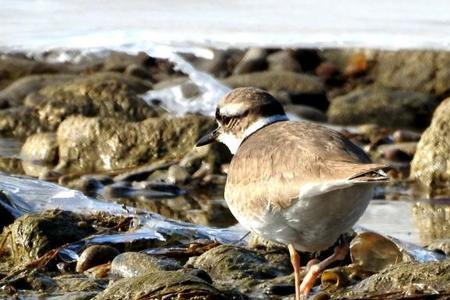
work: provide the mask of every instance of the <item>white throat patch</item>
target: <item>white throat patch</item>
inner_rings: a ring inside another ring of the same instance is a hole
[[[240,145],[244,139],[263,127],[269,124],[280,121],[286,121],[290,119],[285,115],[274,115],[274,116],[263,118],[261,118],[248,127],[245,131],[242,138],[239,138],[232,134],[227,133],[223,133],[219,135],[218,140],[227,146],[232,154],[236,153]]]

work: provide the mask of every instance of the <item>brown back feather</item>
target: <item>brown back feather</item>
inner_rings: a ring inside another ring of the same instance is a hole
[[[302,186],[309,183],[323,182],[358,177],[357,181],[365,183],[364,175],[381,169],[386,169],[385,165],[371,163],[369,157],[358,147],[338,132],[310,122],[295,122],[287,121],[274,123],[259,130],[247,138],[241,145],[231,162],[225,190],[225,198],[229,203],[258,215],[268,206],[277,209],[289,207],[297,197]]]

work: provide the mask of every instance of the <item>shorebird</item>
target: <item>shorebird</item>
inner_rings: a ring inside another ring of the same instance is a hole
[[[234,155],[229,167],[224,196],[229,208],[238,221],[246,228],[267,239],[287,245],[294,271],[296,296],[297,300],[308,295],[318,275],[333,262],[344,259],[348,251],[348,242],[339,244],[334,248],[334,254],[322,261],[311,266],[303,279],[300,278],[300,257],[297,251],[315,252],[327,249],[334,245],[339,238],[353,226],[364,212],[372,196],[373,186],[389,179],[383,170],[387,169],[386,165],[372,163],[364,151],[338,132],[315,123],[304,121],[289,121],[281,104],[267,92],[259,89],[247,87],[233,90],[224,96],[218,105],[216,112],[217,129],[198,140],[197,147],[217,141],[224,143]]]

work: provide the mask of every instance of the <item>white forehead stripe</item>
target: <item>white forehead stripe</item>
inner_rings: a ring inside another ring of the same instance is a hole
[[[226,104],[221,107],[220,108],[220,114],[223,116],[237,116],[243,114],[249,107],[249,105],[245,103],[228,103],[230,104]]]

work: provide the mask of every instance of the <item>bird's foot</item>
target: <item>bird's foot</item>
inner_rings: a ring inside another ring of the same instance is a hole
[[[346,256],[349,250],[349,246],[347,243],[336,246],[333,254],[321,262],[318,262],[318,260],[313,260],[308,263],[307,269],[307,273],[303,279],[299,289],[300,294],[305,296],[305,299],[310,292],[317,278],[323,270],[325,270],[328,266],[334,262],[339,261],[345,259]]]

